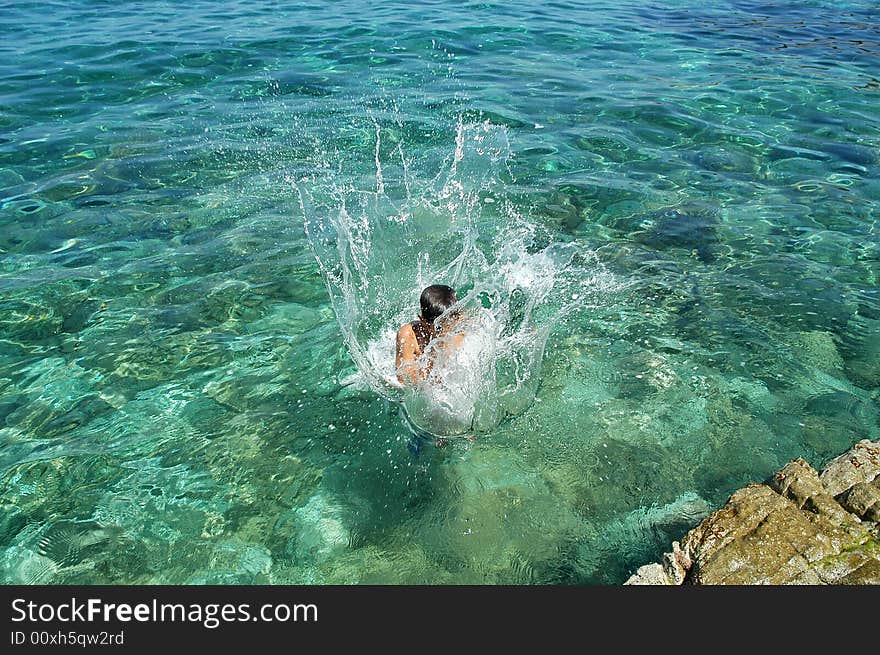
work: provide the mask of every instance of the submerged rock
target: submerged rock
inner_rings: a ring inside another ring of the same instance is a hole
[[[27,517],[23,511],[17,506],[12,504],[0,504],[0,547],[4,547],[11,542],[18,533],[27,523]]]
[[[863,440],[848,452],[830,461],[821,474],[801,458],[793,460],[763,484],[752,483],[734,493],[726,505],[709,516],[685,536],[680,545],[673,542],[673,552],[664,556],[663,564],[651,564],[640,567],[625,584],[773,584],[842,584],[847,585],[880,584],[880,467],[880,441]]]
[[[815,330],[798,332],[791,334],[788,340],[797,359],[809,366],[840,378],[843,374],[844,362],[838,350],[833,333]]]
[[[60,567],[69,566],[80,563],[89,551],[90,547],[108,541],[115,541],[122,537],[123,531],[119,526],[111,525],[101,525],[93,521],[87,521],[83,522],[62,520],[51,524],[41,537],[38,546],[39,554],[50,559]]]
[[[714,146],[703,146],[689,158],[699,169],[720,173],[732,173],[752,176],[758,174],[759,166],[757,160],[748,152],[727,147]]]
[[[862,439],[868,437],[869,426],[875,424],[877,413],[874,404],[845,391],[837,390],[817,394],[807,399],[804,405],[802,414],[803,436],[805,443],[816,451],[821,457],[830,457]]]
[[[867,319],[860,316],[850,322],[844,334],[842,353],[845,361],[845,372],[849,379],[857,386],[867,389],[875,389],[880,388],[880,320]]]
[[[659,507],[639,508],[607,524],[598,535],[581,544],[576,555],[578,572],[586,579],[595,580],[602,572],[609,560],[619,558],[621,553],[635,554],[635,550],[646,550],[668,541],[670,537],[683,532],[707,516],[710,510],[708,502],[694,492],[685,492],[671,502]],[[640,577],[654,580],[656,571],[642,567]]]
[[[214,545],[209,557],[206,568],[195,573],[187,580],[187,584],[259,584],[264,582],[273,565],[273,561],[270,552],[264,547],[257,544],[251,544],[234,538],[218,542]]]
[[[296,561],[322,563],[344,551],[350,546],[350,532],[345,523],[342,508],[318,490],[306,504],[292,511],[297,528],[297,532],[293,549]]]
[[[719,223],[718,211],[713,208],[697,204],[686,204],[680,206],[663,209],[638,217],[638,231],[632,235],[639,242],[654,248],[661,249],[671,247],[683,248],[693,251],[700,260],[709,264],[716,258],[715,247],[718,241],[717,230]]]
[[[42,585],[54,583],[60,568],[53,560],[21,545],[15,545],[4,550],[0,557],[0,583],[14,585]]]
[[[467,459],[444,469],[444,485],[453,491],[449,505],[436,520],[428,523],[416,536],[417,543],[425,544],[427,556],[452,572],[456,582],[467,584],[488,581],[493,584],[547,584],[557,582],[560,553],[588,527],[568,503],[562,502],[542,475],[510,449],[478,444],[471,450]]]
[[[880,161],[880,155],[876,149],[866,146],[854,143],[827,141],[817,143],[817,148],[829,154],[833,157],[840,160],[863,167],[867,167],[875,165]]]

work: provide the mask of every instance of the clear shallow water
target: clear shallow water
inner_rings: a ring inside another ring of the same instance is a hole
[[[880,373],[880,181],[880,32],[874,3],[519,3],[268,3],[17,3],[0,11],[0,361],[0,574],[4,583],[619,583],[747,482],[761,479],[795,456],[818,464],[864,437],[877,438]],[[544,349],[535,401],[476,440],[413,452],[396,404],[348,380],[357,372],[306,233],[296,182],[307,179],[375,191],[378,160],[392,196],[406,192],[394,179],[426,185],[450,166],[459,125],[485,122],[504,131],[510,149],[501,167],[475,157],[460,179],[473,184],[492,173],[494,203],[480,211],[475,229],[487,246],[518,217],[541,235],[534,248],[567,243],[587,253],[566,285],[614,279],[621,290],[554,324]]]

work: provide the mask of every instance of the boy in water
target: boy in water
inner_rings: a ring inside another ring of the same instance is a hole
[[[435,284],[427,287],[422,291],[420,298],[420,310],[418,320],[402,325],[397,333],[395,366],[398,379],[402,384],[416,384],[429,378],[433,361],[432,356],[422,357],[429,345],[443,347],[459,347],[464,337],[462,333],[453,334],[449,339],[432,344],[433,340],[451,327],[450,321],[458,316],[454,313],[439,324],[435,321],[458,301],[455,290],[447,285]]]
[[[398,380],[403,384],[414,386],[430,380],[435,357],[440,349],[448,353],[462,345],[465,335],[460,331],[449,333],[457,325],[460,314],[456,311],[449,312],[441,321],[437,320],[458,301],[455,290],[446,285],[435,284],[427,287],[422,292],[420,298],[420,312],[417,320],[403,325],[398,331],[396,341],[396,358],[395,365]],[[401,411],[412,434],[407,446],[413,454],[418,456],[424,443],[433,442],[439,447],[448,444],[448,438],[433,435],[416,426],[409,418],[402,406]],[[469,440],[473,440],[472,435],[461,435]],[[440,380],[433,381],[441,384]]]

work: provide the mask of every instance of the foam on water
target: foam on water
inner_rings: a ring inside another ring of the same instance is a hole
[[[402,148],[396,149],[402,163],[397,180],[387,177],[391,167],[380,160],[382,129],[376,124],[375,188],[363,191],[335,171],[319,182],[311,177],[297,181],[307,235],[321,270],[345,343],[358,371],[344,382],[365,384],[388,400],[402,403],[412,424],[433,435],[458,435],[492,430],[501,420],[530,406],[537,389],[545,344],[554,326],[572,312],[587,307],[616,283],[584,246],[553,241],[551,236],[516,211],[505,199],[502,179],[511,152],[506,129],[487,122],[457,125],[454,151],[437,172],[421,178],[408,169]],[[460,300],[454,308],[462,317],[443,339],[433,341],[422,356],[433,361],[431,376],[422,383],[406,388],[398,381],[395,368],[395,336],[399,326],[416,318],[421,289],[436,282],[456,288]],[[462,343],[448,348],[453,339]]]

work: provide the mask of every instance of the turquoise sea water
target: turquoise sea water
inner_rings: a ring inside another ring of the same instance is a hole
[[[796,456],[818,465],[865,437],[880,438],[880,22],[875,2],[362,2],[16,2],[0,7],[0,582],[9,583],[338,583],[617,584],[658,555],[744,483],[761,480]],[[372,308],[334,286],[316,261],[405,295],[426,252],[439,269],[463,251],[472,274],[461,277],[468,290],[513,262],[546,272],[537,255],[571,249],[531,318],[548,332],[529,390],[473,440],[414,440],[396,404],[365,383],[352,344],[367,343],[389,319],[415,312],[415,302],[354,320]],[[350,223],[333,222],[353,198],[368,198]],[[407,208],[404,236],[387,226]],[[340,255],[343,241],[372,247]],[[322,242],[306,225],[326,227]]]

